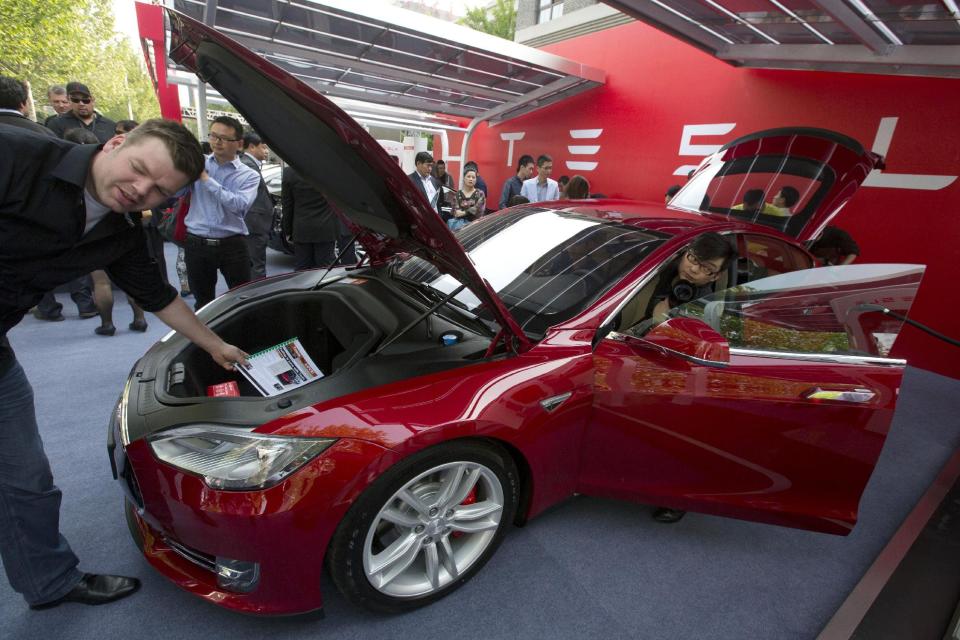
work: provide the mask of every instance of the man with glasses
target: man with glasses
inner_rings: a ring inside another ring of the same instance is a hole
[[[96,112],[95,107],[96,102],[87,86],[82,83],[74,81],[67,84],[66,89],[71,105],[71,110],[49,121],[48,126],[58,137],[63,138],[65,133],[69,130],[77,128],[84,128],[95,134],[100,143],[105,143],[115,135],[116,123]]]
[[[671,308],[710,294],[714,291],[714,284],[736,254],[734,247],[727,239],[715,232],[706,232],[696,237],[679,257],[666,266],[658,281],[647,308],[646,318],[664,318]],[[656,521],[663,523],[675,523],[685,515],[685,511],[660,507],[654,510],[653,517]]]
[[[189,210],[186,219],[185,260],[190,289],[196,298],[195,308],[199,309],[214,299],[218,270],[223,275],[230,289],[251,280],[250,256],[246,240],[248,230],[244,219],[256,198],[261,178],[259,174],[245,165],[238,157],[243,141],[243,125],[231,116],[219,116],[213,120],[208,138],[213,152],[206,158],[204,171],[191,188]]]

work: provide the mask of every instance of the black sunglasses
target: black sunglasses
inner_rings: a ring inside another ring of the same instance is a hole
[[[74,103],[78,103],[89,104],[92,102],[92,98],[90,98],[70,97],[70,101]]]

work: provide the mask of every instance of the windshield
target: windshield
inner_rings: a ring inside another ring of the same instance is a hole
[[[483,278],[488,281],[525,333],[541,337],[547,328],[572,317],[583,310],[635,266],[668,236],[630,225],[602,220],[574,213],[533,208],[524,208],[482,218],[458,231],[456,235]],[[406,260],[398,272],[401,277],[428,284],[446,294],[461,286],[452,276],[442,274],[430,263],[412,256]],[[484,319],[493,319],[489,311],[480,307],[480,300],[467,289],[455,296],[457,301]]]

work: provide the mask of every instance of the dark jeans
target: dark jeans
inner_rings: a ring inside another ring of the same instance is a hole
[[[71,281],[67,284],[71,298],[77,306],[78,313],[82,313],[97,310],[93,300],[92,291],[93,284],[91,277],[87,274]],[[42,314],[49,317],[56,316],[62,313],[63,305],[56,300],[53,292],[47,292],[37,306]]]
[[[60,491],[55,485],[36,422],[33,391],[19,362],[14,362],[13,366],[0,376],[0,556],[10,584],[30,604],[39,604],[58,599],[71,590],[81,579],[82,573],[77,570],[78,559],[59,530]]]
[[[185,245],[185,260],[190,289],[196,299],[195,308],[199,309],[214,299],[218,271],[223,274],[229,288],[233,288],[251,280],[249,255],[246,242],[243,236],[238,235],[220,239],[215,242],[188,234]]]

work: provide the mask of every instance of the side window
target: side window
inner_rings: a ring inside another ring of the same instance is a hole
[[[748,234],[744,234],[738,237],[738,249],[739,254],[737,284],[741,284],[766,277],[813,267],[811,259],[801,250],[781,240],[767,236]]]

